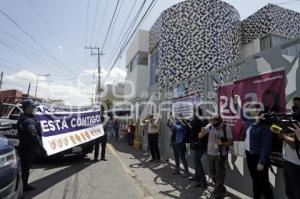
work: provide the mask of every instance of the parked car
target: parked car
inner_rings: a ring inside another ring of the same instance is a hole
[[[19,157],[15,148],[6,138],[0,135],[0,198],[3,199],[17,199],[22,198],[23,193],[23,189],[21,166]]]

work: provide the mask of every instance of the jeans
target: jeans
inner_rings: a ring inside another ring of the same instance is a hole
[[[286,194],[289,199],[299,199],[300,197],[299,178],[300,180],[300,166],[287,161],[285,161],[284,164],[284,174],[286,190]]]
[[[226,194],[226,189],[224,185],[225,181],[226,173],[226,168],[225,164],[227,159],[227,156],[213,155],[207,155],[208,160],[208,164],[209,168],[210,176],[215,183],[215,187],[214,191],[215,197],[216,199],[223,198],[223,195]]]
[[[202,163],[202,157],[205,152],[206,151],[200,150],[194,150],[193,153],[193,157],[195,169],[195,180],[197,183],[206,184],[206,179],[205,174]]]
[[[259,171],[258,172],[257,167],[259,160],[259,155],[255,155],[251,154],[248,152],[246,152],[246,158],[250,174],[252,178],[253,188],[253,198],[256,199],[260,199],[262,195],[263,197],[264,195],[265,199],[273,199],[273,194],[271,185],[269,181],[269,177],[268,173],[269,169],[269,165],[267,165],[265,166],[263,171]]]
[[[180,144],[173,144],[173,149],[175,161],[176,167],[176,171],[179,172],[180,172],[180,159],[182,162],[186,173],[188,173],[188,164],[186,158],[186,147],[184,143]]]
[[[152,134],[148,134],[148,142],[151,155],[153,160],[160,160],[160,153],[158,145],[158,133],[154,133]]]

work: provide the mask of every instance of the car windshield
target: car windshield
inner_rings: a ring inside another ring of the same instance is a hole
[[[0,115],[1,119],[3,117],[8,117],[14,107],[13,105],[3,104],[1,104],[0,107]]]

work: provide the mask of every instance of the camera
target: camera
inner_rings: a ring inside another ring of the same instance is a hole
[[[296,124],[300,121],[295,118],[297,118],[294,113],[266,113],[261,120],[262,123],[270,128],[273,133],[280,134],[282,133],[289,134],[293,132],[287,127],[293,127],[293,124]]]
[[[295,112],[293,113],[285,114],[273,113],[269,113],[265,114],[261,121],[262,121],[263,124],[269,127],[272,132],[278,135],[282,134],[282,133],[286,134],[290,134],[294,132],[288,127],[292,127],[295,125],[293,124],[298,124],[299,120],[299,112]],[[300,144],[299,140],[295,139],[295,149],[298,157],[300,160],[300,153],[299,148],[300,150]]]

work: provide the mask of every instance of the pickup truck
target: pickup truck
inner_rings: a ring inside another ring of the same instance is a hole
[[[12,140],[16,143],[20,142],[19,141],[18,138],[18,133],[16,125],[19,118],[23,111],[21,104],[15,104],[4,103],[0,104],[0,134],[4,135],[8,140]],[[58,156],[75,155],[82,156],[83,158],[87,154],[92,152],[94,143],[95,142],[91,141],[85,143],[66,150],[62,152],[55,154],[54,157]]]

